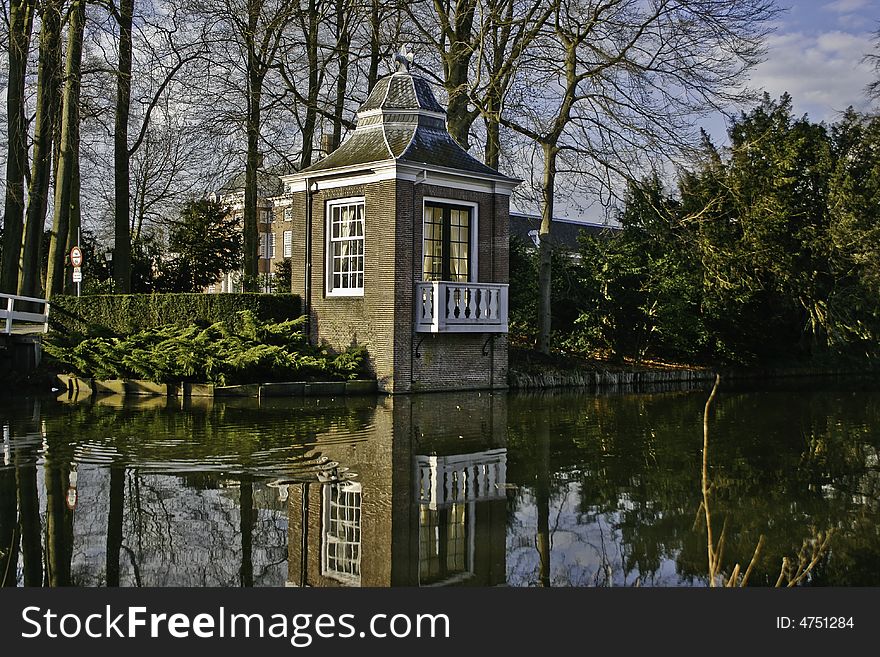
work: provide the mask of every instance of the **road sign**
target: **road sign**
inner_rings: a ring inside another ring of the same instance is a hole
[[[78,283],[82,281],[82,268],[76,265],[73,269],[73,279],[72,279],[74,283]]]
[[[70,262],[73,267],[78,268],[83,264],[83,252],[79,246],[74,246],[70,252]]]

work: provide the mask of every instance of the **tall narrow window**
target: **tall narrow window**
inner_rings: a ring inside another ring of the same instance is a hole
[[[283,233],[283,257],[288,258],[292,257],[292,230],[284,230]]]
[[[470,280],[471,265],[470,261],[471,243],[472,207],[426,201],[424,213],[424,242],[423,281],[442,281],[465,282]]]
[[[327,294],[338,296],[363,296],[364,283],[364,198],[345,199],[328,203],[327,210],[328,229],[327,234]]]
[[[353,482],[341,482],[324,485],[322,505],[323,518],[322,527],[322,565],[321,574],[351,585],[359,585],[361,576],[361,484]]]

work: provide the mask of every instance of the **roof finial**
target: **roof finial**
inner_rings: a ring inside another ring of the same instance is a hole
[[[413,53],[408,51],[407,47],[405,44],[401,46],[399,53],[395,54],[394,61],[397,66],[396,73],[408,73],[410,69],[410,65],[413,63],[414,57]]]

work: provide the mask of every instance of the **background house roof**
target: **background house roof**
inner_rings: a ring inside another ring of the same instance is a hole
[[[581,234],[600,235],[609,235],[615,233],[620,229],[612,225],[594,224],[558,218],[554,218],[551,225],[550,240],[554,247],[561,248],[574,252],[579,250],[578,238]],[[540,228],[541,216],[510,212],[510,236],[524,242],[529,247],[537,246],[535,237]]]
[[[279,176],[272,172],[261,170],[257,170],[257,198],[266,198],[278,195],[283,193],[283,184]],[[246,171],[240,171],[229,178],[218,190],[219,196],[225,196],[243,192],[245,188],[245,181]]]

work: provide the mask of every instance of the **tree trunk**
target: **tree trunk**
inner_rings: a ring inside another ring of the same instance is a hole
[[[485,118],[486,130],[485,156],[484,160],[486,165],[497,170],[500,165],[500,156],[501,152],[500,137],[500,125],[497,119]]]
[[[244,35],[248,41],[248,59],[247,63],[248,77],[247,100],[248,104],[246,129],[247,137],[247,146],[244,195],[243,240],[244,255],[243,260],[243,289],[247,292],[256,292],[258,288],[259,260],[258,247],[257,202],[257,184],[258,170],[260,166],[259,145],[261,114],[261,97],[263,78],[259,68],[260,63],[256,53],[256,34],[260,5],[252,0],[248,4],[248,35]]]
[[[21,249],[21,274],[18,286],[19,295],[41,297],[42,242],[52,170],[52,157],[55,111],[60,79],[60,52],[61,0],[51,0],[43,4],[40,37],[38,74],[32,173],[28,195],[28,203],[23,243]]]
[[[80,197],[80,190],[81,188],[79,148],[80,141],[79,132],[79,126],[77,125],[76,143],[74,149],[77,154],[72,164],[70,210],[67,245],[65,250],[68,254],[72,247],[79,244],[81,220]],[[63,277],[63,288],[65,294],[73,294],[75,289],[76,284],[72,282],[72,276]]]
[[[316,0],[309,0],[309,7],[308,34],[306,34],[307,55],[309,68],[306,115],[302,130],[302,145],[301,168],[305,168],[312,163],[314,138],[317,122],[317,104],[320,90],[319,79],[318,42],[318,18],[316,4]]]
[[[348,23],[349,17],[346,13],[347,5],[346,0],[336,0],[336,19],[338,71],[331,147],[334,151],[340,145],[343,123],[343,115],[345,108],[345,95],[347,88],[349,65],[349,53],[351,41],[351,37]]]
[[[370,53],[369,66],[367,78],[367,92],[370,93],[378,80],[379,65],[381,57],[381,43],[380,5],[379,0],[371,0],[370,17]]]
[[[550,350],[552,323],[551,290],[552,280],[552,251],[551,232],[554,203],[557,149],[554,145],[543,144],[544,170],[542,185],[542,211],[541,224],[539,232],[539,278],[538,282],[539,296],[539,330],[538,347],[540,352],[549,354]]]
[[[131,281],[130,197],[130,160],[128,140],[128,127],[130,112],[132,53],[132,21],[134,0],[120,0],[119,17],[119,45],[117,79],[117,91],[114,133],[114,187],[115,229],[113,267],[115,291],[121,294],[130,293]]]
[[[18,288],[20,272],[20,257],[24,227],[25,198],[24,183],[28,163],[27,142],[27,125],[25,115],[25,78],[28,52],[33,23],[34,0],[10,0],[9,16],[8,54],[9,76],[6,96],[8,131],[6,179],[2,266],[0,270],[0,292],[15,294]]]
[[[66,250],[69,239],[70,216],[72,212],[72,200],[79,195],[72,192],[72,185],[79,182],[74,177],[74,161],[78,159],[78,137],[80,82],[80,75],[85,14],[85,0],[73,0],[70,12],[68,49],[65,70],[65,80],[61,128],[61,142],[59,162],[56,174],[56,182],[53,226],[49,250],[46,292],[47,298],[63,290],[65,277],[65,260]]]
[[[478,113],[468,110],[469,99],[470,63],[474,51],[471,44],[476,0],[460,0],[456,6],[454,21],[454,31],[451,30],[447,37],[449,44],[448,51],[444,54],[445,86],[448,95],[447,124],[448,130],[453,139],[466,150],[469,148],[469,136],[470,128]]]

